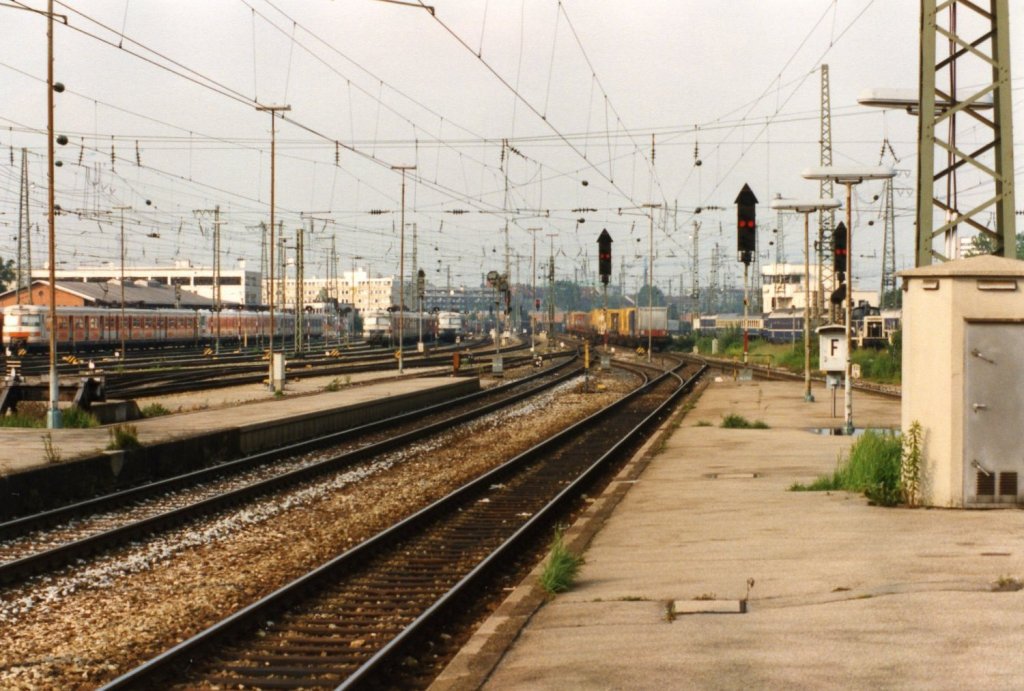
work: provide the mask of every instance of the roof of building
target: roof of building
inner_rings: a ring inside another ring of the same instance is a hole
[[[979,255],[952,261],[901,271],[896,275],[905,278],[969,277],[1024,277],[1024,261],[991,255]]]
[[[213,308],[214,301],[183,289],[179,291],[173,287],[158,283],[140,280],[124,282],[124,302],[126,306],[135,307],[166,308]],[[100,283],[72,281],[56,281],[56,287],[63,292],[81,297],[88,305],[105,306],[119,306],[121,302],[121,285],[119,281],[113,280],[108,282]],[[37,279],[32,282],[33,286],[48,286],[50,282]],[[16,291],[10,290],[0,295],[2,297]]]

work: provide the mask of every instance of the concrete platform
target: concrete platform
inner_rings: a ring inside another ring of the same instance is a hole
[[[439,376],[397,378],[391,371],[373,381],[373,374],[349,378],[308,378],[287,383],[284,396],[274,396],[266,386],[256,384],[201,393],[161,397],[156,400],[173,414],[133,421],[142,449],[126,452],[106,452],[110,439],[110,427],[56,430],[0,428],[0,517],[36,510],[103,489],[107,490],[194,469],[239,456],[287,445],[316,434],[336,431],[458,397],[479,388],[478,379]],[[49,459],[45,447],[49,442],[60,460]]]
[[[710,384],[678,429],[666,424],[664,448],[647,461],[637,458],[566,536],[570,548],[582,551],[586,561],[572,590],[547,599],[536,584],[536,570],[483,626],[433,686],[438,689],[900,688],[1020,688],[1024,674],[1024,592],[995,592],[996,581],[1024,577],[1024,512],[1017,510],[961,511],[872,507],[863,497],[846,493],[790,492],[789,486],[831,471],[852,440],[808,432],[809,428],[837,426],[827,391],[815,389],[816,403],[803,403],[801,383],[725,381]],[[856,392],[853,417],[857,427],[897,427],[900,402]],[[767,430],[723,429],[717,426],[728,412],[767,422]],[[712,607],[677,607],[676,601],[715,603],[731,613],[681,613]],[[735,602],[745,600],[745,613],[736,613]]]

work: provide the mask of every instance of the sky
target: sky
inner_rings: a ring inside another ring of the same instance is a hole
[[[434,0],[432,14],[415,0],[405,4],[366,0],[185,0],[174,2],[96,0],[55,4],[67,21],[54,28],[55,78],[67,88],[55,97],[55,132],[67,137],[56,176],[58,267],[119,265],[122,215],[128,265],[212,264],[213,208],[221,209],[221,265],[260,268],[263,230],[270,217],[272,157],[275,170],[274,211],[292,255],[297,228],[306,227],[305,277],[326,277],[333,243],[339,272],[361,267],[385,276],[398,273],[404,207],[407,276],[420,266],[431,283],[476,286],[490,270],[505,271],[507,237],[510,279],[527,285],[553,253],[558,279],[595,280],[597,235],[606,227],[614,240],[612,282],[633,293],[643,282],[648,256],[654,254],[654,281],[665,293],[691,287],[694,228],[699,229],[696,265],[706,286],[714,254],[721,255],[720,273],[737,286],[743,271],[735,252],[735,196],[748,183],[757,196],[761,261],[776,261],[780,229],[785,260],[802,263],[802,219],[769,211],[771,198],[817,198],[818,184],[801,179],[800,171],[819,163],[821,64],[829,66],[834,163],[841,165],[890,165],[896,168],[896,267],[912,266],[917,121],[910,114],[858,106],[863,88],[917,88],[919,3],[880,0]],[[22,150],[27,150],[33,266],[46,263],[46,18],[2,3],[0,18],[0,258],[16,255]],[[879,282],[882,250],[882,185],[872,182],[857,188],[854,206],[854,274],[868,290]],[[1023,6],[1010,2],[1015,129],[1021,133]],[[271,115],[257,106],[289,106],[274,123],[276,153],[271,157]],[[22,0],[28,7],[43,8],[43,0]]]

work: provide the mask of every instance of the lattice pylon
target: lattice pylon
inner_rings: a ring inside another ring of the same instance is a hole
[[[818,218],[818,238],[817,245],[818,267],[818,287],[813,316],[815,323],[820,323],[823,318],[826,306],[830,307],[830,321],[835,321],[835,307],[825,301],[837,287],[835,274],[832,267],[832,236],[835,225],[835,215],[833,210],[819,211]],[[821,68],[820,151],[820,166],[829,166],[833,165],[832,147],[829,66],[824,63]],[[819,199],[834,199],[834,184],[832,180],[824,179],[820,181]]]
[[[960,225],[989,238],[997,255],[1012,256],[1015,248],[1014,181],[1008,0],[957,2],[950,0],[922,0],[920,58],[916,266],[955,258]],[[971,195],[965,195],[963,210],[957,195],[958,176]],[[957,145],[959,140],[972,143],[973,151],[964,151]],[[945,57],[939,58],[939,44],[948,46]],[[943,240],[942,249],[936,249],[936,240]],[[989,226],[994,214],[995,228]]]

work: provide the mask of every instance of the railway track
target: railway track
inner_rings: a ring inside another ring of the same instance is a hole
[[[427,408],[230,462],[0,524],[0,582],[16,582],[138,538],[313,479],[349,467],[535,395],[578,375],[580,369],[570,358],[558,365],[512,382]]]
[[[420,665],[409,662],[421,658],[428,640],[454,610],[464,608],[473,591],[506,566],[525,545],[543,534],[613,461],[625,458],[695,380],[699,368],[690,364],[687,376],[668,371],[584,420],[555,435],[278,590],[109,683],[105,689],[219,685],[265,688],[376,688],[422,686]]]
[[[736,372],[742,369],[749,369],[757,375],[768,379],[773,378],[803,381],[803,374],[776,367],[772,367],[753,363],[744,364],[734,359],[701,355],[697,356],[685,356],[690,361],[703,362],[720,369]],[[901,398],[901,388],[897,385],[884,384],[863,380],[854,380],[853,385],[855,390],[867,391],[890,397]],[[823,377],[812,375],[811,380],[820,384],[825,382]]]

